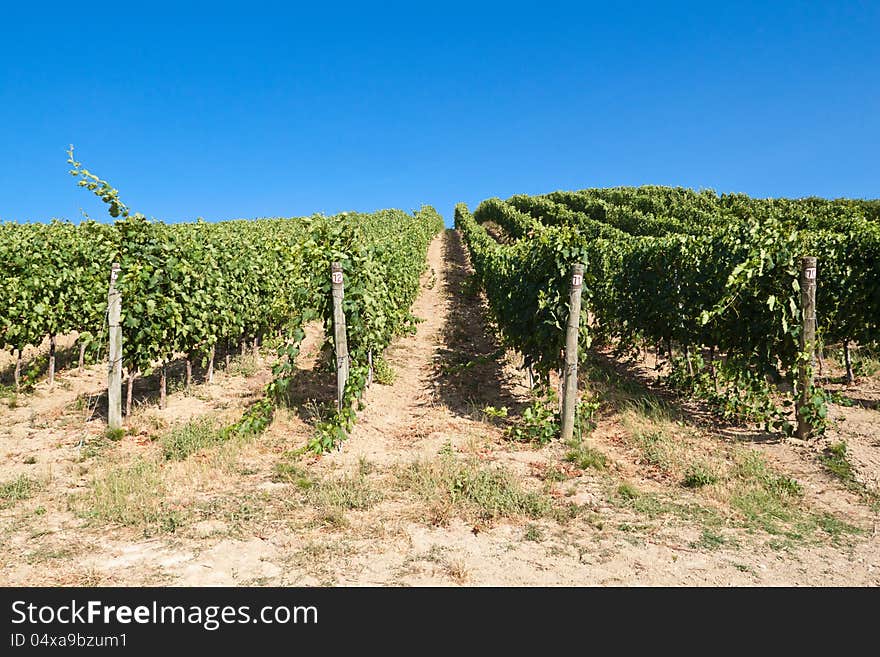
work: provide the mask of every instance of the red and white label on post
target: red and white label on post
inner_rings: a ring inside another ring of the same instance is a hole
[[[805,276],[806,280],[815,280],[816,278],[816,268],[814,267],[809,267],[805,269]]]
[[[343,282],[343,272],[339,271],[336,271],[332,272],[332,283],[335,284],[342,284]]]
[[[573,274],[572,279],[572,286],[575,287],[579,287],[582,285],[583,277],[581,274]]]

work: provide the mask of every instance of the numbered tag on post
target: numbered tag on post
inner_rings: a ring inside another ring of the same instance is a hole
[[[580,274],[573,274],[572,279],[572,287],[580,287],[582,284],[583,276]]]
[[[336,271],[332,272],[332,283],[335,284],[342,284],[343,282],[343,273],[340,271]]]
[[[816,278],[816,268],[814,267],[809,267],[805,269],[805,276],[806,280],[815,280]]]

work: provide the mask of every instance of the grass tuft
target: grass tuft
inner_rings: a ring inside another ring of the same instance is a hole
[[[359,473],[354,475],[344,475],[340,477],[323,479],[315,483],[306,489],[307,502],[324,511],[339,510],[362,510],[369,509],[382,500],[384,496],[381,490],[363,474]]]
[[[527,490],[519,479],[508,469],[501,467],[485,467],[475,460],[458,460],[450,456],[442,456],[436,460],[411,463],[399,472],[399,481],[402,487],[416,493],[435,509],[438,521],[443,521],[454,511],[467,517],[489,520],[505,517],[520,517],[540,518],[551,515],[553,506],[549,497],[536,491]]]
[[[387,360],[383,357],[379,356],[373,360],[373,377],[375,382],[384,385],[392,385],[395,381],[397,376],[396,372]]]
[[[165,488],[158,463],[141,459],[127,466],[109,470],[101,477],[94,479],[85,493],[72,496],[69,501],[70,508],[83,517],[98,521],[116,523],[127,526],[143,526],[146,534],[155,531],[173,532],[182,524],[183,514],[178,510],[170,508],[165,499]]]
[[[227,440],[228,434],[214,421],[208,418],[198,418],[179,425],[175,426],[159,440],[165,460],[181,461],[198,451],[219,444]]]
[[[29,498],[43,486],[40,481],[26,475],[22,474],[15,478],[0,484],[0,508],[8,508],[19,502]]]
[[[705,486],[716,484],[719,480],[717,476],[708,465],[701,463],[694,463],[689,466],[682,481],[682,485],[687,488],[701,488]]]
[[[566,461],[573,464],[578,468],[582,470],[586,470],[591,468],[597,470],[604,470],[607,464],[607,458],[605,454],[596,449],[584,444],[579,444],[568,451],[565,456]]]
[[[847,446],[845,442],[840,441],[829,445],[819,457],[819,459],[823,466],[832,474],[849,486],[857,484],[854,471],[847,455]]]

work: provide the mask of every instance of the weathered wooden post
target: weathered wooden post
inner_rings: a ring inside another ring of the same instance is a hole
[[[796,437],[802,440],[810,438],[812,434],[812,429],[806,409],[810,401],[814,380],[813,368],[816,339],[816,283],[817,261],[816,257],[803,257],[800,281],[800,288],[802,315],[802,328],[800,338],[800,353],[798,379],[799,383],[799,391],[796,407],[797,418]]]
[[[854,373],[852,364],[851,353],[849,344],[849,340],[844,340],[843,345],[845,369],[846,369],[846,382],[849,386],[854,383]]]
[[[55,334],[50,334],[50,344],[48,368],[49,389],[52,390],[54,387],[56,363],[56,338]]]
[[[84,360],[87,344],[85,341],[80,340],[79,349],[78,370],[79,374],[83,374],[84,364]]]
[[[572,439],[577,401],[577,373],[579,325],[581,310],[581,300],[584,266],[581,262],[573,265],[572,272],[570,298],[570,310],[567,325],[565,356],[561,438],[564,442]]]
[[[109,360],[108,389],[108,426],[112,431],[122,428],[122,336],[120,323],[121,307],[121,295],[116,285],[121,266],[117,263],[112,263],[108,295]]]
[[[216,344],[212,344],[210,350],[208,364],[206,374],[206,379],[208,383],[213,383],[214,363],[216,347]]]
[[[163,363],[160,369],[160,393],[159,408],[163,410],[167,408],[167,389],[168,367],[167,363]]]
[[[20,391],[20,382],[23,359],[22,352],[22,348],[18,347],[16,350],[16,365],[14,373],[14,380],[17,392]]]
[[[342,304],[344,296],[344,278],[341,263],[335,261],[331,266],[331,272],[333,307],[334,338],[336,357],[338,409],[342,411],[346,383],[349,371],[349,356],[347,346],[347,339],[345,317]]]

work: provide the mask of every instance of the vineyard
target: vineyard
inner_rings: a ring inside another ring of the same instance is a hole
[[[330,276],[331,262],[339,262],[348,285],[344,303],[350,364],[345,408],[319,431],[311,447],[320,451],[333,447],[353,421],[352,402],[362,394],[374,353],[378,358],[393,338],[407,330],[413,320],[409,310],[416,294],[428,243],[442,229],[442,219],[430,206],[412,214],[396,210],[309,217],[166,224],[129,211],[112,187],[76,162],[70,149],[71,173],[87,188],[107,202],[114,225],[87,220],[77,224],[55,220],[48,224],[4,224],[0,248],[0,293],[7,302],[0,313],[0,341],[16,352],[15,387],[20,390],[23,349],[49,339],[48,385],[55,383],[55,337],[76,332],[80,351],[80,370],[90,346],[95,359],[106,354],[108,281],[113,263],[121,268],[115,285],[122,298],[122,364],[127,378],[126,416],[131,413],[133,383],[137,377],[160,371],[160,408],[165,406],[168,364],[179,357],[186,359],[188,388],[194,360],[207,364],[206,379],[212,380],[218,346],[224,354],[255,348],[268,338],[277,346],[276,378],[268,391],[271,398],[283,398],[306,321],[317,317],[331,327]],[[248,426],[268,422],[271,406],[263,403],[242,421]]]
[[[728,415],[744,420],[759,421],[789,433],[794,429],[788,409],[799,394],[806,393],[808,421],[820,433],[828,414],[822,389],[798,390],[797,367],[818,354],[821,367],[825,345],[843,345],[848,381],[853,381],[850,351],[852,345],[877,346],[880,336],[880,205],[876,201],[764,200],[671,188],[647,187],[556,192],[544,196],[486,200],[471,215],[464,205],[456,207],[455,224],[463,233],[506,345],[519,350],[542,377],[562,367],[564,325],[568,317],[568,280],[572,262],[585,263],[584,303],[580,342],[583,346],[613,344],[618,352],[638,353],[650,346],[664,353],[673,366],[669,379],[680,387],[706,396]],[[805,255],[818,257],[816,299],[818,330],[816,344],[805,354],[799,347],[803,313],[799,283],[801,260]],[[774,402],[779,393],[788,393],[779,406]]]
[[[83,167],[70,150],[70,172],[77,184],[106,203],[111,219],[0,225],[0,375],[0,542],[2,583],[159,585],[510,584],[880,584],[876,523],[880,509],[880,358],[880,201],[758,198],[668,187],[621,187],[486,199],[472,211],[459,203],[449,230],[435,208],[171,224],[131,211],[111,184]]]

